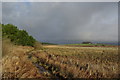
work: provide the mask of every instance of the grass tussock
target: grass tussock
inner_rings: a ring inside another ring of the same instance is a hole
[[[40,50],[43,49],[42,44],[40,42],[36,41],[34,45],[34,47],[36,50]]]
[[[11,53],[13,48],[13,45],[9,39],[3,38],[2,43],[2,57],[4,57],[6,55]]]

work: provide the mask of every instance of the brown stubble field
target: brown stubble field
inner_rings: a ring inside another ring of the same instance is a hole
[[[2,61],[2,78],[40,78],[42,79],[47,78],[48,80],[52,78],[58,78],[62,80],[66,78],[118,78],[119,72],[118,64],[120,64],[119,60],[118,59],[118,47],[77,47],[73,46],[55,45],[43,45],[41,48],[37,49],[32,48],[34,47],[22,46],[14,45],[9,42],[9,40],[5,40],[7,41],[3,41],[3,48],[2,46],[3,55],[2,60],[0,60],[1,63]]]
[[[118,47],[75,47],[67,46],[51,45],[47,45],[49,46],[44,46],[44,49],[42,50],[38,50],[34,51],[29,54],[30,55],[32,56],[31,59],[34,58],[34,63],[36,63],[48,70],[51,71],[52,74],[58,77],[67,78],[118,78],[119,73],[117,72],[119,71],[118,64],[119,64],[118,57]],[[46,74],[47,76],[47,73]]]

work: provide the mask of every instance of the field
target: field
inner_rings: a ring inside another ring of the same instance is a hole
[[[82,44],[66,44],[65,46],[78,47],[115,47],[117,45],[106,44],[102,44],[98,43],[94,44],[84,44],[80,43]]]
[[[81,46],[71,45],[73,46],[65,45],[36,45],[36,47],[24,46],[20,46],[12,44],[9,39],[3,39],[2,54],[3,52],[2,65],[2,78],[40,78],[42,79],[47,78],[48,80],[51,78],[57,78],[61,79],[72,78],[118,78],[119,74],[119,71],[118,64],[120,64],[119,60],[118,59],[118,47],[116,46],[108,46],[110,47],[104,46],[93,46],[91,47],[87,45],[88,46]]]
[[[28,53],[28,57],[36,66],[40,71],[42,66],[43,70],[44,68],[43,72],[45,75],[49,77],[50,74],[54,75],[54,77],[61,78],[96,78],[118,78],[118,63],[119,65],[118,58],[118,47],[77,47],[73,46],[55,45],[43,45],[44,48],[40,50],[35,50]]]
[[[14,78],[42,78],[47,77],[43,74],[40,74],[38,70],[35,65],[31,64],[33,63],[28,59],[27,51],[28,52],[34,49],[33,47],[27,46],[23,46],[13,45],[10,41],[9,39],[3,39],[2,54],[2,61],[0,58],[0,63],[2,66],[2,68],[0,68],[0,72],[2,72],[2,76],[3,80],[7,80],[11,79],[9,80],[14,80]]]
[[[3,40],[3,49],[2,68],[3,66],[2,73],[2,78],[40,78],[42,79],[47,78],[48,80],[52,78],[58,78],[62,80],[68,78],[118,78],[119,75],[118,70],[119,72],[118,64],[120,64],[118,60],[118,48],[117,46],[111,47],[90,47],[84,46],[84,47],[60,45],[44,45],[37,49],[33,47],[24,46],[20,46],[11,44],[9,40]]]

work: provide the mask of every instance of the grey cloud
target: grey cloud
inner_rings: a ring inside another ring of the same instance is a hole
[[[97,2],[90,2],[82,3],[84,2],[74,3],[43,3],[43,2],[19,3],[21,2],[15,3],[4,2],[2,7],[3,11],[2,14],[3,12],[3,23],[12,23],[19,26],[20,29],[25,29],[38,40],[42,41],[47,40],[82,40],[87,41],[85,40],[98,41],[117,41],[118,37],[118,13],[118,7],[117,3],[113,2],[105,2],[101,3]]]
[[[0,1],[0,23],[2,23],[2,3]]]

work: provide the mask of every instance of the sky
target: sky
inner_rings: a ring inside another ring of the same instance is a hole
[[[2,22],[2,3],[0,1],[0,22]]]
[[[5,2],[118,2],[120,0],[0,0],[0,1]]]
[[[116,2],[71,2],[26,2],[3,2],[2,5],[2,23],[6,24],[9,23],[16,25],[20,29],[24,29],[31,35],[39,41],[44,42],[51,42],[53,43],[57,41],[82,41],[90,41],[95,42],[93,41],[102,42],[113,42],[118,41],[118,3]]]

